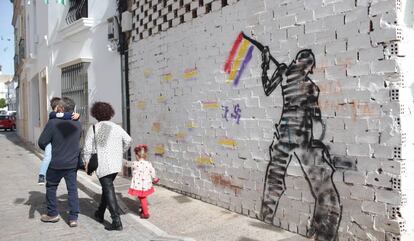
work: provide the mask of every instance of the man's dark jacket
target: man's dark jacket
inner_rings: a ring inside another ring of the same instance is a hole
[[[79,121],[66,120],[58,119],[50,119],[46,125],[45,128],[39,138],[38,143],[39,147],[44,150],[47,144],[52,143],[52,158],[48,168],[57,169],[72,169],[77,167],[80,150],[81,125]]]

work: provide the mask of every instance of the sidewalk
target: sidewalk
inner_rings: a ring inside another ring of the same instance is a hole
[[[240,215],[219,207],[200,201],[169,190],[163,187],[156,186],[156,192],[148,198],[149,208],[151,216],[149,220],[143,220],[138,217],[139,202],[134,198],[128,195],[127,192],[130,184],[130,180],[119,175],[115,182],[115,187],[120,205],[124,212],[129,216],[135,218],[140,223],[160,235],[163,234],[156,231],[160,229],[172,235],[191,237],[192,238],[199,241],[246,241],[273,240],[294,241],[309,240],[297,235],[272,226],[255,219]],[[83,173],[78,176],[78,181],[89,194],[98,196],[100,192],[100,187],[98,179],[94,175],[91,177]]]
[[[45,187],[37,185],[37,178],[40,161],[39,158],[22,143],[14,132],[0,132],[0,145],[2,148],[2,154],[0,158],[0,210],[1,216],[0,223],[1,231],[0,240],[15,241],[29,240],[32,241],[53,241],[57,240],[61,241],[71,240],[75,241],[102,240],[115,240],[119,241],[132,240],[157,241],[177,240],[191,240],[184,238],[166,236],[149,229],[134,219],[132,219],[125,215],[121,216],[124,226],[124,230],[120,232],[116,231],[106,231],[103,225],[93,219],[93,213],[97,209],[98,203],[84,192],[78,189],[79,194],[80,204],[79,226],[74,228],[68,227],[67,206],[67,193],[64,180],[60,183],[57,194],[58,198],[58,208],[62,219],[56,223],[42,223],[40,220],[40,215],[46,212],[45,196]],[[105,221],[107,226],[110,220],[109,213],[106,212]]]
[[[125,215],[121,216],[123,221],[127,218],[144,227],[160,237],[167,239],[195,240],[200,241],[272,241],[303,241],[310,240],[296,234],[291,233],[279,228],[269,225],[258,220],[231,212],[227,210],[183,195],[172,191],[160,186],[156,186],[156,192],[148,198],[149,208],[151,216],[148,220],[140,219],[138,215],[139,202],[134,198],[126,194],[130,184],[129,179],[119,175],[115,181],[115,189],[117,193],[119,204]],[[99,181],[95,175],[89,176],[82,172],[78,172],[78,178],[79,188],[95,200],[100,200],[101,187]],[[111,220],[108,216],[107,220]]]

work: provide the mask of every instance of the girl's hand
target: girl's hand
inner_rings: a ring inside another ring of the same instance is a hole
[[[157,184],[160,180],[159,178],[154,178],[152,182],[153,184]]]
[[[80,118],[80,114],[75,112],[73,113],[72,114],[72,120],[78,120]]]

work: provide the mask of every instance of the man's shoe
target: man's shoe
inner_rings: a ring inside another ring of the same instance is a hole
[[[78,225],[77,220],[70,220],[69,222],[69,226],[72,227],[77,227]]]
[[[49,216],[45,214],[44,213],[41,217],[41,221],[44,222],[48,222],[55,223],[59,221],[60,220],[59,216]]]
[[[46,182],[45,177],[44,175],[39,175],[38,180],[38,184],[41,185],[45,185]]]
[[[101,212],[97,211],[94,213],[94,216],[97,222],[98,221],[99,223],[103,223],[104,221],[104,214],[101,214]]]

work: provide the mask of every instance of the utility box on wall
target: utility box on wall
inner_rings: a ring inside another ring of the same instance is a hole
[[[154,164],[161,176],[162,184],[196,198],[318,240],[410,240],[414,225],[410,218],[414,192],[409,187],[410,155],[406,157],[401,153],[411,153],[413,144],[408,125],[412,120],[408,106],[412,106],[412,82],[403,76],[411,73],[412,58],[411,53],[413,30],[408,20],[410,2],[389,0],[367,2],[342,0],[330,2],[295,0],[221,1],[216,0],[195,4],[187,3],[149,6],[135,0],[133,6],[133,25],[130,62],[132,136],[136,142],[149,144]]]
[[[115,16],[107,19],[108,27],[108,40],[111,41],[115,41],[119,39],[118,21],[116,17]]]
[[[126,11],[122,13],[122,17],[121,26],[122,32],[127,32],[132,30],[132,13],[128,11]]]

